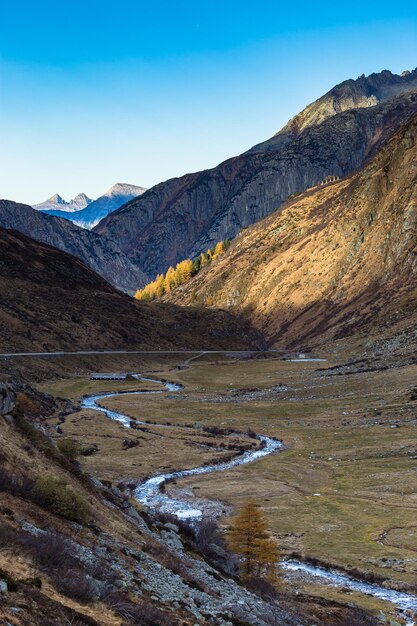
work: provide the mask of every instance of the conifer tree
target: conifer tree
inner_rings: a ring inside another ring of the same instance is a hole
[[[225,250],[224,242],[222,241],[220,242],[218,242],[215,247],[212,256],[212,260],[214,260],[218,258]]]
[[[258,504],[253,499],[246,500],[237,513],[231,520],[231,525],[228,532],[228,543],[229,549],[241,556],[241,575],[243,580],[262,577],[266,578],[273,583],[276,579],[275,569],[278,558],[278,549],[275,541],[269,533],[266,520]]]
[[[167,271],[165,277],[165,288],[167,293],[171,292],[172,290],[175,285],[175,272],[174,267],[170,266]]]

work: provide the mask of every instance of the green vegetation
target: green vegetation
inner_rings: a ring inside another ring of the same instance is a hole
[[[202,269],[216,259],[230,246],[230,240],[225,240],[217,243],[213,250],[209,249],[205,252],[202,252],[195,260],[187,259],[182,261],[176,265],[175,270],[171,265],[165,275],[161,274],[152,282],[148,284],[142,289],[136,292],[135,298],[142,301],[151,301],[160,298],[166,294],[171,292],[181,285],[187,282]]]
[[[72,490],[64,481],[45,475],[37,479],[34,486],[34,499],[39,505],[64,518],[81,523],[84,522],[87,517],[89,510],[88,504],[84,497]]]
[[[59,439],[57,446],[59,450],[67,459],[71,461],[75,461],[79,453],[80,447],[77,441],[73,439],[69,438]]]

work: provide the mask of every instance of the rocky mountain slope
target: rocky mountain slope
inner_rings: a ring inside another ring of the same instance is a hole
[[[69,213],[69,210],[65,210],[53,209],[44,211],[51,215],[68,219],[77,225],[87,229],[91,229],[110,213],[123,205],[127,202],[143,194],[146,190],[145,188],[129,184],[121,183],[116,183],[104,194],[94,201],[90,201],[87,205]]]
[[[0,200],[0,227],[15,229],[39,241],[53,246],[76,256],[116,287],[129,293],[133,293],[137,287],[138,283],[145,284],[147,281],[147,277],[136,264],[129,259],[114,242],[77,226],[66,220],[45,214],[26,205],[20,204],[5,200]]]
[[[68,212],[75,212],[83,209],[89,205],[93,200],[87,197],[85,193],[81,193],[67,203],[59,194],[55,194],[47,200],[38,204],[32,205],[34,209],[50,212],[55,210],[67,213]]]
[[[192,256],[221,240],[233,237],[243,228],[266,216],[279,207],[291,194],[300,192],[316,184],[329,175],[346,176],[361,168],[391,134],[417,110],[417,70],[401,76],[394,75],[387,71],[341,83],[293,119],[276,136],[241,155],[231,159],[212,169],[169,180],[154,187],[105,218],[95,229],[97,233],[106,235],[118,242],[121,248],[150,275],[163,271],[186,256]]]
[[[171,294],[173,301],[185,304],[192,302],[205,303],[245,312],[275,346],[311,345],[350,336],[362,337],[363,346],[372,337],[389,341],[392,348],[402,345],[414,351],[417,322],[415,303],[417,295],[417,115],[414,115],[380,150],[361,172],[338,182],[310,190],[287,202],[285,206],[240,235],[225,253],[188,283]]]
[[[246,348],[250,345],[262,347],[260,337],[250,326],[226,312],[209,311],[195,308],[187,311],[177,306],[159,304],[148,306],[137,302],[128,296],[117,291],[108,283],[76,258],[49,246],[37,242],[16,231],[0,229],[0,352],[112,349],[207,348]]]

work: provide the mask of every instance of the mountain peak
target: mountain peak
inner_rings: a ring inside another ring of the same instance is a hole
[[[104,196],[127,195],[134,197],[143,193],[146,189],[143,187],[135,185],[128,183],[123,183],[117,182],[108,189]]]
[[[355,109],[371,107],[400,94],[417,89],[417,68],[411,71],[404,72],[400,75],[394,74],[389,70],[383,70],[377,73],[373,73],[368,76],[363,74],[356,79],[348,79],[340,83],[331,89],[323,96],[311,104],[289,121],[283,129],[277,133],[275,137],[290,133],[296,135],[308,127],[319,124],[329,118],[339,113]]]
[[[68,212],[72,212],[81,210],[88,206],[93,201],[84,193],[80,193],[68,202],[62,198],[59,194],[55,194],[45,201],[37,204],[32,205],[35,209],[43,211],[49,210],[58,210]]]
[[[68,204],[60,195],[56,193],[47,200],[45,202],[64,205]]]

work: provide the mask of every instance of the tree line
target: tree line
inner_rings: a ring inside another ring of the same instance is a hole
[[[220,256],[230,245],[230,240],[225,240],[217,243],[213,249],[209,249],[201,254],[193,260],[186,259],[178,263],[174,269],[171,265],[165,274],[159,274],[154,281],[150,282],[142,289],[137,290],[135,294],[135,299],[143,301],[150,301],[161,298],[164,295],[169,293],[192,278],[202,269]]]

